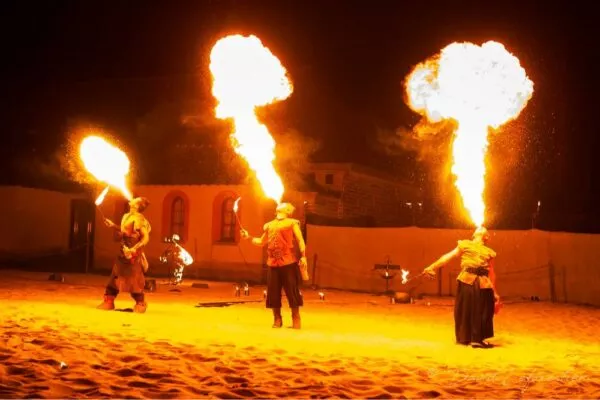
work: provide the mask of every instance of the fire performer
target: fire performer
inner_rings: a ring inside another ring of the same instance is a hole
[[[264,232],[260,238],[251,238],[246,230],[242,229],[241,234],[243,238],[250,238],[253,244],[261,247],[266,245],[268,270],[266,307],[273,310],[274,321],[273,328],[282,328],[282,317],[281,313],[282,299],[282,289],[284,290],[292,313],[293,329],[301,329],[301,321],[299,309],[303,304],[303,299],[300,290],[300,283],[301,279],[308,280],[307,263],[305,252],[305,244],[298,220],[290,218],[295,210],[292,204],[282,203],[276,208],[276,218],[264,225]],[[300,259],[296,251],[294,240],[297,244],[300,254]]]
[[[145,313],[147,306],[144,295],[145,275],[148,269],[148,262],[142,249],[149,243],[151,227],[147,219],[142,214],[149,205],[149,200],[138,196],[129,202],[130,211],[123,216],[120,227],[106,217],[104,221],[107,226],[116,230],[122,245],[120,252],[114,264],[110,278],[105,291],[104,302],[98,306],[99,309],[110,310],[115,309],[114,300],[121,291],[129,292],[135,301],[134,312]]]
[[[493,347],[484,340],[493,337],[493,319],[496,309],[496,304],[500,304],[500,298],[496,290],[493,261],[496,256],[496,252],[487,246],[490,236],[486,228],[480,227],[474,233],[471,240],[459,240],[456,248],[450,252],[444,255],[424,270],[425,275],[435,276],[435,271],[455,258],[461,257],[461,271],[457,278],[458,284],[454,311],[456,343],[466,345],[470,344],[474,347]]]

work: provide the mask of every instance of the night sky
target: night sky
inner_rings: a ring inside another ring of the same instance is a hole
[[[255,34],[279,57],[294,82],[295,92],[271,117],[276,125],[320,140],[321,148],[312,158],[318,161],[350,161],[388,170],[423,187],[438,178],[441,172],[428,160],[419,162],[407,152],[382,153],[377,133],[412,127],[420,119],[404,105],[402,81],[412,67],[454,41],[499,41],[518,57],[535,85],[533,98],[519,119],[505,128],[490,141],[491,172],[488,187],[493,222],[500,228],[524,228],[538,200],[542,200],[541,226],[550,229],[600,232],[597,154],[598,136],[597,30],[590,7],[574,1],[556,3],[527,1],[480,2],[336,1],[140,1],[128,0],[32,1],[4,2],[0,24],[3,55],[1,79],[3,142],[0,151],[3,183],[30,183],[22,164],[50,158],[65,143],[69,121],[80,118],[109,127],[135,148],[132,133],[141,118],[161,105],[195,101],[206,106],[199,113],[212,112],[208,58],[211,47],[218,38],[229,33]],[[143,183],[154,183],[152,176],[146,176]],[[412,173],[418,169],[426,175]]]

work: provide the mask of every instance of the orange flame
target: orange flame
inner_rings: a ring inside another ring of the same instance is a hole
[[[233,212],[237,214],[239,207],[239,202],[241,199],[241,197],[238,197],[235,201],[233,207]]]
[[[408,282],[408,278],[409,272],[410,271],[402,269],[401,272],[402,276],[402,280],[401,282],[402,284],[406,284]]]
[[[477,227],[482,226],[485,220],[485,204],[484,200],[485,180],[485,156],[488,144],[488,127],[496,128],[513,119],[517,118],[533,94],[533,83],[527,76],[518,59],[497,42],[489,41],[480,46],[470,43],[453,43],[444,48],[438,55],[416,66],[406,79],[407,102],[409,106],[432,122],[438,122],[444,119],[454,119],[458,124],[453,145],[453,161],[452,172],[456,177],[456,185],[462,197],[464,205],[472,221]]]
[[[126,178],[129,172],[130,164],[129,160],[125,153],[110,144],[105,140],[98,136],[87,136],[82,142],[80,146],[80,156],[87,170],[97,179],[120,190],[127,199],[131,200],[133,197],[126,184]],[[107,194],[103,192],[97,201],[102,202]],[[104,192],[109,192],[106,188]]]
[[[254,172],[266,196],[280,204],[284,191],[284,186],[273,165],[275,158],[275,143],[266,126],[259,122],[255,113],[256,107],[270,104],[285,99],[290,96],[293,90],[285,69],[277,58],[262,43],[256,36],[231,35],[221,39],[214,45],[211,54],[210,70],[213,76],[213,85],[212,92],[218,103],[215,111],[217,118],[223,119],[232,118],[234,123],[234,131],[231,135],[231,141],[235,151],[243,157]]]

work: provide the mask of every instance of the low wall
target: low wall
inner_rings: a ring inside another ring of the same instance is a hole
[[[442,255],[455,247],[458,240],[470,237],[473,231],[415,228],[357,228],[317,226],[309,225],[307,254],[314,284],[323,287],[370,292],[380,292],[385,290],[385,281],[379,272],[373,270],[374,264],[385,264],[388,255],[392,264],[396,264],[409,271],[409,277],[418,275],[423,269]],[[495,264],[498,290],[502,297],[526,297],[537,296],[542,300],[551,300],[600,306],[600,266],[597,262],[600,245],[600,235],[557,233],[532,230],[528,231],[493,231],[490,245],[498,254]],[[390,282],[391,290],[428,294],[449,295],[455,294],[456,276],[459,270],[458,261],[454,261],[442,269],[435,280],[417,279],[405,285],[400,284],[400,274]]]

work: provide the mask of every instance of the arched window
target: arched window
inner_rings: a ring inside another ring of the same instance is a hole
[[[227,197],[222,201],[221,216],[221,227],[220,242],[236,242],[236,218],[235,213],[233,208],[235,200],[233,197]]]
[[[171,235],[176,234],[182,239],[184,235],[185,219],[185,206],[183,198],[177,195],[173,201],[171,207],[171,222],[170,233]]]
[[[213,201],[212,238],[214,244],[237,244],[240,239],[240,228],[238,218],[242,219],[243,209],[243,204],[239,204],[238,215],[234,212],[234,208],[235,200],[240,196],[232,191],[224,191],[217,194]]]
[[[161,231],[163,237],[170,237],[174,234],[178,234],[183,244],[188,240],[189,232],[190,202],[186,193],[180,190],[173,190],[168,193],[163,200],[163,209]]]

